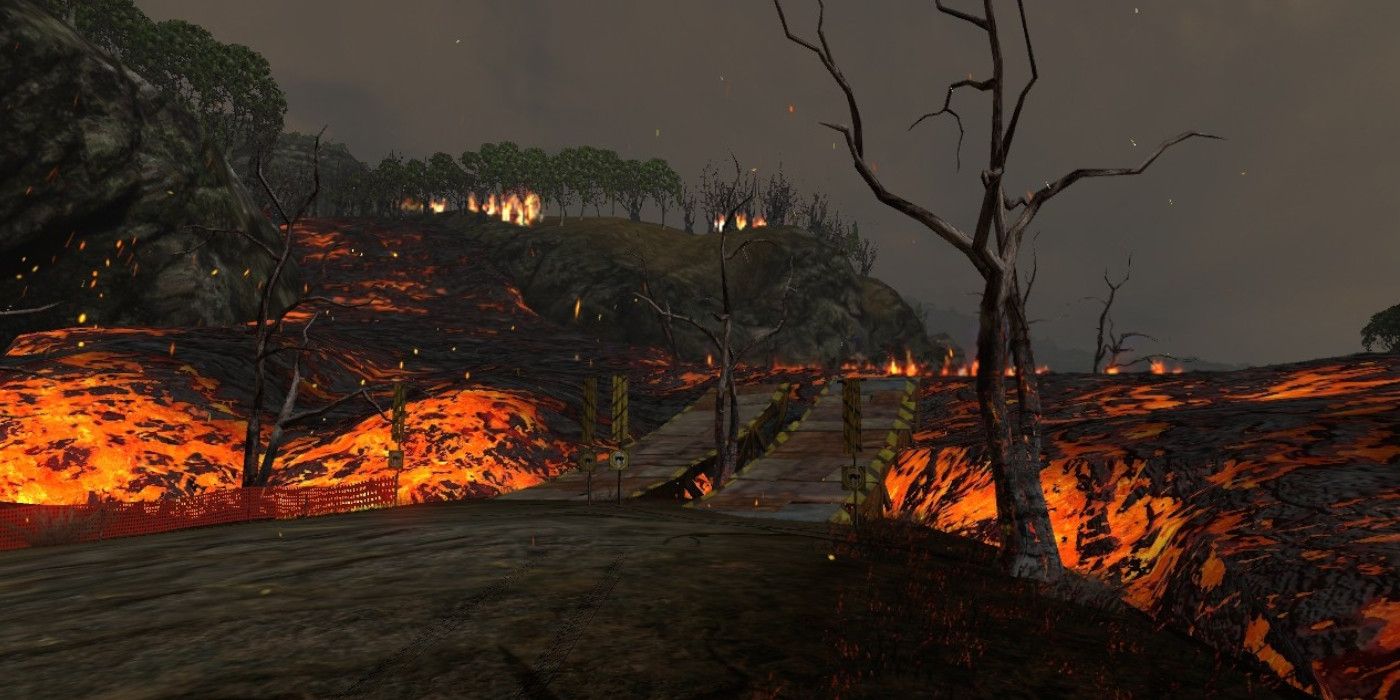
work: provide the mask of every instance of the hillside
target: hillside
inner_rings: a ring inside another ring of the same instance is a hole
[[[482,224],[478,216],[446,217],[447,223],[481,243],[494,263],[515,280],[527,304],[545,318],[607,340],[645,346],[667,348],[665,332],[653,309],[634,296],[644,289],[661,305],[670,304],[673,312],[709,323],[719,297],[718,236],[689,234],[655,224],[612,218],[548,218],[524,236],[513,226]],[[736,343],[744,343],[753,331],[774,327],[782,317],[783,286],[791,268],[793,289],[785,327],[768,347],[755,348],[755,362],[834,366],[856,357],[876,361],[913,359],[925,366],[939,366],[947,359],[949,348],[932,344],[908,303],[881,281],[856,274],[847,260],[810,235],[791,227],[767,227],[729,234],[730,251],[751,242],[728,266],[739,334]],[[704,336],[685,324],[674,325],[674,335],[680,358],[702,362],[712,350]]]

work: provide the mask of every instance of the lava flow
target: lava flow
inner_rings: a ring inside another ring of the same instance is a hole
[[[1400,608],[1387,603],[1386,582],[1398,580],[1394,544],[1400,541],[1400,494],[1392,477],[1400,461],[1400,356],[1322,361],[1226,373],[1051,376],[1042,381],[1048,465],[1040,474],[1063,562],[1069,567],[1119,587],[1129,603],[1225,651],[1250,654],[1297,687],[1331,697],[1383,697],[1400,683],[1400,666],[1380,662],[1400,654]],[[887,475],[886,488],[895,515],[993,543],[997,542],[996,505],[990,472],[981,458],[976,405],[960,380],[931,380],[925,386],[920,413],[937,417],[937,430],[924,430]]]

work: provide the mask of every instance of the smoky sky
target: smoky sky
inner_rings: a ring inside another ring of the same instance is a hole
[[[1360,329],[1372,313],[1400,302],[1400,239],[1391,205],[1400,190],[1400,89],[1399,3],[1389,0],[1027,0],[1041,78],[1028,104],[1008,168],[1008,188],[1020,193],[1077,167],[1135,166],[1166,137],[1190,129],[1218,134],[1227,140],[1183,142],[1140,177],[1082,181],[1047,205],[1036,226],[1039,275],[1030,307],[1040,335],[1065,345],[1092,347],[1097,307],[1083,298],[1102,294],[1105,267],[1120,275],[1130,253],[1133,272],[1114,309],[1119,329],[1149,332],[1160,340],[1152,349],[1234,363],[1282,362],[1358,351]],[[289,99],[288,127],[326,132],[371,164],[392,150],[419,158],[439,150],[456,154],[487,141],[509,140],[552,149],[585,144],[615,149],[625,157],[662,157],[692,180],[708,160],[728,162],[730,152],[764,176],[779,166],[804,189],[822,189],[881,249],[874,273],[914,300],[971,313],[980,287],[968,263],[930,233],[876,202],[854,171],[843,145],[818,121],[848,122],[843,98],[812,54],[784,40],[772,3],[765,0],[432,1],[308,0],[137,0],[154,19],[181,18],[204,25],[223,41],[247,44],[265,55]],[[868,156],[888,187],[970,230],[977,214],[980,166],[986,162],[988,107],[976,93],[962,92],[954,99],[968,129],[956,169],[957,127],[945,117],[906,129],[917,115],[937,108],[950,81],[989,73],[985,35],[920,1],[830,0],[826,20],[827,37],[863,108]],[[1012,80],[1028,76],[1010,2],[1003,9]],[[815,35],[815,1],[785,0],[795,31]]]

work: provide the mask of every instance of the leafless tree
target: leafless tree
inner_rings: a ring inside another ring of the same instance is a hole
[[[243,486],[265,486],[271,477],[273,467],[289,432],[314,420],[357,398],[362,398],[382,416],[384,412],[366,387],[340,397],[317,409],[298,411],[296,407],[303,382],[302,361],[317,351],[308,333],[321,312],[316,311],[302,328],[300,341],[288,342],[282,335],[287,314],[301,307],[320,304],[344,307],[348,306],[321,296],[302,296],[287,306],[278,308],[273,296],[280,280],[290,264],[294,245],[294,229],[312,206],[320,191],[320,133],[313,144],[311,191],[295,210],[289,209],[271,186],[263,170],[263,154],[255,155],[254,172],[278,219],[279,241],[275,248],[245,229],[209,230],[210,233],[228,233],[238,235],[250,242],[273,263],[272,272],[260,283],[258,308],[254,326],[253,371],[253,390],[245,434],[243,469]],[[262,441],[262,428],[272,360],[283,352],[291,355],[291,374],[281,407],[272,419],[272,430],[265,446]]]
[[[798,204],[798,196],[796,188],[786,177],[781,164],[777,171],[770,176],[764,194],[761,208],[768,226],[782,226],[788,224],[788,219],[793,215]]]
[[[1057,579],[1063,571],[1040,482],[1040,400],[1016,264],[1023,235],[1040,210],[1059,193],[1083,178],[1139,175],[1170,147],[1193,137],[1216,137],[1189,131],[1164,141],[1140,166],[1129,168],[1078,169],[1047,183],[1044,187],[1014,199],[1004,192],[1006,164],[1026,100],[1039,76],[1023,0],[1016,3],[1031,75],[1018,94],[1008,120],[1006,108],[1006,84],[999,18],[992,0],[983,0],[982,14],[950,8],[941,0],[934,0],[938,11],[976,28],[987,37],[992,63],[990,78],[963,78],[948,85],[942,107],[915,120],[910,129],[929,118],[949,114],[958,123],[960,144],[963,132],[961,118],[950,104],[957,89],[968,88],[989,94],[991,101],[990,147],[987,165],[980,174],[983,190],[976,225],[970,234],[937,214],[887,189],[867,161],[860,109],[850,84],[839,68],[824,29],[824,1],[818,0],[816,42],[795,35],[790,28],[780,0],[773,0],[787,39],[812,52],[844,93],[851,124],[822,123],[843,136],[854,167],[878,200],[921,224],[963,254],[985,280],[979,314],[977,395],[996,494],[1002,565],[1013,576],[1047,580]],[[1003,372],[1007,365],[1009,328],[1010,354],[1017,368],[1017,421],[1008,421]]]
[[[755,196],[757,187],[756,179],[752,171],[738,174],[734,182],[728,182],[720,175],[717,167],[712,163],[707,163],[701,175],[698,195],[703,215],[707,217],[707,230],[712,233],[721,228],[715,221],[722,217],[725,224],[722,228],[732,228],[735,214],[742,211],[746,211]],[[737,160],[731,153],[731,159],[738,168]]]
[[[1091,372],[1097,374],[1109,367],[1116,367],[1119,355],[1132,350],[1123,344],[1134,337],[1152,338],[1144,333],[1132,332],[1114,336],[1113,323],[1110,317],[1112,307],[1119,289],[1129,281],[1131,273],[1132,257],[1129,253],[1125,273],[1116,283],[1110,278],[1109,271],[1105,269],[1103,279],[1108,289],[1108,294],[1103,299],[1091,298],[1102,303],[1102,307],[1098,320],[1095,345],[1096,349]],[[1109,360],[1107,367],[1103,364],[1106,356]],[[1108,343],[1104,342],[1106,331],[1108,335]]]
[[[679,349],[675,339],[672,317],[668,314],[670,310],[670,304],[668,300],[665,304],[665,312],[659,310],[656,314],[658,323],[660,324],[668,352],[673,362],[680,362]],[[639,248],[630,254],[638,263],[641,275],[641,292],[644,297],[654,299],[657,295],[652,291],[650,266],[643,251]]]
[[[770,340],[785,326],[789,313],[789,303],[793,288],[793,262],[789,259],[789,270],[781,298],[781,314],[776,325],[750,333],[747,341],[739,345],[736,340],[735,313],[729,278],[729,262],[750,246],[775,243],[764,238],[747,238],[731,250],[727,244],[729,227],[719,227],[717,252],[720,293],[719,310],[711,314],[714,325],[703,323],[693,317],[675,313],[668,304],[664,307],[650,296],[638,292],[636,296],[649,304],[658,315],[689,325],[701,333],[713,347],[720,376],[716,385],[715,428],[716,460],[709,476],[712,484],[721,485],[728,481],[738,469],[738,411],[735,373],[738,365],[748,353]],[[729,208],[723,212],[728,220],[752,201],[753,192],[735,158],[735,176],[717,201],[730,201]]]
[[[683,183],[676,194],[676,203],[682,212],[684,229],[686,233],[694,233],[695,216],[698,205],[698,199],[696,193]]]

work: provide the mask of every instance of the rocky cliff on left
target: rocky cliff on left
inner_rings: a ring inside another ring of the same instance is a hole
[[[200,130],[195,119],[140,77],[77,35],[70,27],[27,0],[0,0],[0,199],[0,310],[58,303],[53,309],[34,315],[0,318],[0,349],[19,333],[76,325],[129,326],[187,326],[239,324],[255,317],[259,284],[272,270],[272,260],[236,230],[275,246],[278,233],[252,203],[227,164],[219,146]],[[278,304],[291,303],[301,285],[294,268],[284,275],[274,296]]]

